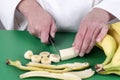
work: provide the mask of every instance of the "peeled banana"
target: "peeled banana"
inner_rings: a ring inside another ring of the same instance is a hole
[[[68,48],[59,50],[60,54],[61,60],[66,60],[77,57],[78,55],[76,52],[75,54],[74,47],[72,47]]]

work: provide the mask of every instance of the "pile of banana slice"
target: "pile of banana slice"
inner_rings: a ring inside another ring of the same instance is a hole
[[[45,64],[51,64],[53,62],[60,62],[60,56],[57,54],[52,54],[49,52],[45,51],[41,52],[37,55],[36,53],[35,56],[31,50],[29,50],[25,52],[24,57],[26,59],[32,60],[30,61],[33,62]]]
[[[35,56],[31,50],[26,51],[24,55],[24,58],[27,59],[31,60],[33,62],[38,62],[44,64],[51,64],[53,62],[60,62],[61,59],[62,61],[65,60],[71,59],[77,57],[78,55],[76,52],[75,54],[74,47],[68,47],[70,48],[60,49],[59,51],[60,55],[56,54],[53,54],[47,51],[40,52],[38,55],[36,53]]]
[[[97,46],[103,50],[106,56],[106,57],[103,63],[99,64],[97,64],[95,65],[96,71],[97,72],[101,74],[113,74],[120,75],[120,22],[115,22],[117,23],[114,23],[110,25],[110,29],[109,29],[108,33],[102,41],[96,44],[96,46]]]

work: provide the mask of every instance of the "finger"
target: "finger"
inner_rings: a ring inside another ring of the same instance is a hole
[[[80,53],[79,54],[80,56],[84,56],[85,52],[86,54],[87,49],[91,43],[93,34],[95,30],[94,26],[93,28],[91,28],[87,27],[90,29],[87,29],[83,42]]]
[[[27,30],[29,33],[35,36],[38,36],[36,31],[35,30],[30,28],[29,26],[27,29]]]
[[[107,25],[103,25],[101,30],[99,34],[96,39],[97,42],[99,42],[104,38],[107,33],[109,29]]]
[[[50,33],[53,38],[55,37],[55,34],[57,30],[56,26],[54,21],[53,20],[51,27]]]
[[[100,33],[101,29],[102,28],[96,27],[96,29],[94,31],[91,42],[87,49],[86,54],[88,54],[94,46],[96,42],[97,35]]]
[[[47,30],[41,32],[41,37],[40,35],[41,41],[42,43],[46,43],[47,45],[49,36],[49,30],[45,31]]]
[[[75,38],[74,45],[73,44],[75,51],[75,52],[79,54],[79,53],[81,49],[82,44],[84,39],[84,36],[86,32],[87,28],[85,27],[80,27],[78,33],[77,33]]]

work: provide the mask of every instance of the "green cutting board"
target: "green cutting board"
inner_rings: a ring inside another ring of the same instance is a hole
[[[20,79],[19,76],[21,74],[25,72],[25,71],[20,70],[14,67],[5,64],[7,59],[15,60],[19,60],[21,61],[23,65],[29,62],[29,60],[24,59],[23,54],[28,50],[32,50],[34,54],[39,54],[39,52],[44,51],[48,51],[52,53],[55,53],[54,48],[50,45],[46,45],[41,43],[39,39],[31,35],[26,31],[10,31],[0,30],[0,80],[54,80],[56,79],[44,78],[34,78]],[[59,64],[75,62],[89,62],[91,66],[90,67],[94,69],[95,64],[103,62],[105,58],[104,52],[98,48],[96,47],[94,47],[90,53],[81,58],[82,57],[79,57],[64,61],[60,61],[62,62],[56,64]],[[72,44],[76,33],[59,32],[58,34],[57,32],[55,39],[57,48],[59,49],[63,49],[66,48],[71,47]],[[95,75],[85,80],[116,80],[120,80],[120,76],[114,75],[101,75],[96,73]]]

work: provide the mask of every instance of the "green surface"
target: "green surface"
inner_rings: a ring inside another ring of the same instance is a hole
[[[55,79],[41,78],[34,78],[20,79],[19,76],[21,74],[25,72],[26,71],[22,71],[14,67],[6,65],[6,60],[8,59],[15,60],[19,60],[24,64],[25,64],[30,61],[29,60],[25,60],[23,56],[26,51],[28,50],[32,50],[34,53],[35,54],[39,54],[39,52],[44,51],[48,51],[52,53],[54,53],[54,48],[52,46],[48,45],[42,44],[39,39],[35,37],[30,35],[28,32],[24,31],[10,31],[0,30],[0,80],[53,80]],[[91,54],[85,55],[85,56],[81,58],[79,57],[69,60],[60,62],[59,64],[71,62],[89,62],[91,66],[90,67],[94,69],[94,65],[97,63],[102,63],[105,58],[105,56],[102,50],[101,50],[96,47],[94,47],[90,53]],[[75,33],[57,33],[55,39],[57,48],[60,49],[71,47],[73,41],[75,36]],[[120,77],[115,75],[101,75],[96,73],[95,75],[90,78],[84,80],[110,80],[114,79],[115,80],[120,80]]]

